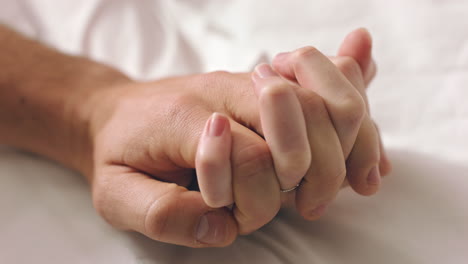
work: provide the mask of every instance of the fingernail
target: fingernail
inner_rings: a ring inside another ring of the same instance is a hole
[[[279,75],[275,72],[273,70],[270,65],[266,64],[259,64],[255,69],[256,74],[261,78],[267,78],[277,76]]]
[[[212,116],[210,121],[208,125],[208,136],[215,137],[221,136],[222,135],[224,131],[226,126],[227,126],[227,122],[229,122],[226,118],[218,113],[214,113]]]
[[[362,27],[358,29],[369,35],[370,37],[370,32],[367,28],[363,27]]]
[[[368,185],[379,185],[381,181],[381,178],[379,170],[378,165],[377,165],[373,167],[369,173],[368,178],[367,176],[367,181]]]
[[[280,53],[275,56],[274,61],[280,62],[283,61],[289,56],[290,52],[282,52],[284,53]]]
[[[328,208],[328,204],[323,204],[315,208],[310,211],[309,210],[308,216],[311,217],[318,217],[324,214],[327,208]]]
[[[198,225],[196,231],[196,239],[200,242],[206,244],[219,244],[225,241],[226,233],[226,222],[222,214],[215,212],[217,211],[213,211],[207,213],[201,217]]]

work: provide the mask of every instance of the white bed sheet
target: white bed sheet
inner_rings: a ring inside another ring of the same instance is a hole
[[[314,45],[332,55],[345,33],[357,27],[365,26],[374,34],[375,56],[379,65],[379,74],[369,90],[372,113],[381,128],[395,167],[379,194],[370,198],[361,197],[345,189],[324,218],[315,222],[305,222],[292,213],[285,210],[270,224],[249,236],[241,237],[231,246],[223,249],[190,249],[152,241],[140,235],[116,231],[103,222],[94,212],[85,182],[76,174],[42,158],[5,147],[0,150],[0,263],[308,263],[466,263],[468,259],[468,106],[468,1],[421,0],[413,1],[357,0],[313,1],[231,0],[161,0],[157,1],[105,0],[63,1],[43,0],[0,0],[0,20],[29,35],[69,53],[80,54],[114,65],[134,77],[142,80],[171,75],[216,70],[247,71],[258,61],[267,59],[277,52],[308,45]]]

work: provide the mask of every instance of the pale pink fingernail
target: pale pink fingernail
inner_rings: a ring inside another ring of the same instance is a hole
[[[266,64],[259,64],[255,69],[256,74],[261,78],[267,78],[277,76],[279,75],[275,72],[273,70],[270,65]]]
[[[367,180],[368,185],[379,185],[381,181],[381,178],[379,170],[378,165],[375,165],[370,171],[368,175]]]
[[[370,32],[367,28],[363,27],[362,27],[357,30],[360,30],[366,34],[370,36],[369,37],[371,36]]]
[[[208,125],[208,131],[207,135],[213,137],[217,137],[222,135],[227,125],[227,122],[229,122],[226,118],[221,115],[217,113],[214,113],[211,118]]]
[[[311,217],[318,217],[323,215],[328,207],[328,204],[323,204],[315,208],[310,211],[309,210],[308,216]]]
[[[201,242],[205,244],[209,244],[213,245],[223,243],[226,237],[226,221],[225,217],[221,214],[215,211],[209,212],[202,216],[197,227],[196,226],[195,234],[197,241]]]

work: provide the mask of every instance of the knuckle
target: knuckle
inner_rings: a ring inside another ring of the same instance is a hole
[[[263,88],[259,99],[261,104],[268,100],[268,101],[272,100],[276,101],[276,100],[290,96],[293,92],[292,88],[285,82],[283,81],[279,81],[281,82],[277,82],[269,84],[268,84]]]
[[[294,177],[295,178],[302,178],[307,172],[310,166],[311,160],[311,158],[310,151],[304,151],[306,150],[302,151],[298,151],[293,153],[288,153],[288,154],[285,165],[284,164],[283,174],[284,176],[289,175]]]
[[[190,94],[180,93],[182,94],[177,94],[172,96],[171,101],[171,109],[175,115],[177,113],[182,109],[184,108],[188,105],[191,105],[193,102],[193,96],[190,95]]]
[[[165,116],[167,121],[170,122],[176,121],[178,120],[187,113],[187,108],[191,108],[189,106],[193,103],[193,99],[191,102],[191,97],[187,94],[176,94],[164,99],[166,99],[165,104],[163,109],[164,113],[163,116]]]
[[[143,225],[144,233],[151,238],[157,240],[163,240],[165,235],[167,224],[170,221],[169,216],[172,215],[173,210],[178,210],[177,206],[172,206],[178,204],[178,196],[177,194],[183,191],[182,187],[175,184],[171,184],[166,187],[166,193],[154,200],[148,204],[143,217]]]
[[[340,122],[343,122],[348,127],[355,128],[359,128],[367,112],[365,103],[361,96],[356,92],[345,97],[341,105],[341,109]]]
[[[170,124],[175,127],[183,127],[190,123],[194,121],[199,122],[204,122],[202,119],[203,115],[200,115],[200,112],[203,112],[204,105],[199,98],[189,93],[181,93],[170,96],[166,101],[166,107],[161,114],[164,118],[167,124]]]
[[[317,58],[321,54],[319,50],[314,47],[310,46],[308,46],[299,49],[293,52],[290,56],[290,60],[294,68],[299,71],[303,70],[310,62]]]
[[[361,76],[362,78],[362,71],[360,66],[357,61],[354,58],[347,56],[343,57],[340,57],[337,64],[338,69],[346,76]]]
[[[306,61],[316,56],[321,53],[320,52],[317,48],[311,46],[307,46],[296,50],[292,54],[293,61],[299,62],[304,61]]]

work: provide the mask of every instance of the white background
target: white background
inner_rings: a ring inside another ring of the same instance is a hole
[[[314,223],[303,221],[293,213],[284,211],[273,222],[254,234],[240,238],[229,248],[195,250],[151,241],[140,235],[116,231],[103,222],[93,210],[87,186],[80,176],[45,159],[5,147],[0,149],[0,263],[313,263],[466,263],[468,257],[468,103],[468,2],[461,0],[393,0],[276,1],[268,0],[175,0],[171,1],[93,0],[78,1],[28,0],[0,0],[0,20],[30,36],[69,53],[81,54],[109,63],[142,80],[155,79],[163,76],[216,70],[247,71],[260,60],[265,60],[277,53],[312,44],[331,56],[347,32],[363,25],[373,33],[379,73],[369,91],[372,113],[380,127],[394,164],[394,172],[385,180],[381,193],[370,198],[361,197],[345,189],[324,218]]]

